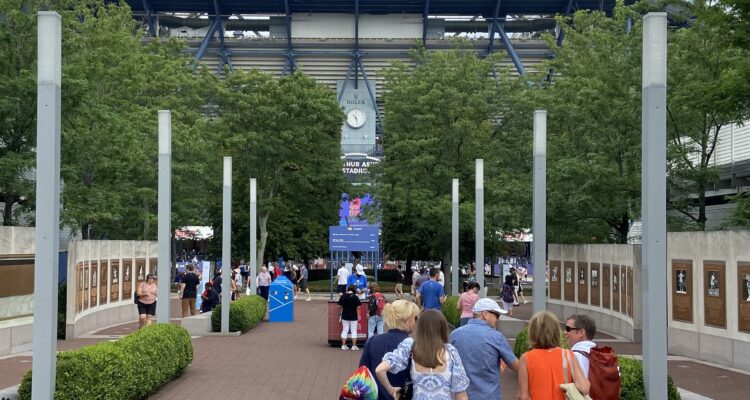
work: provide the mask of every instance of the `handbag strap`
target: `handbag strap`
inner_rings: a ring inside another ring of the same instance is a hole
[[[569,383],[568,380],[569,358],[569,354],[566,350],[561,348],[562,361],[563,369],[563,374],[564,382],[565,384]]]

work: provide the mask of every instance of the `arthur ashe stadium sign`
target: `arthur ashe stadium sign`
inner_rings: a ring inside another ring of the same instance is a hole
[[[342,170],[343,172],[349,179],[358,180],[365,177],[369,174],[369,167],[373,165],[378,164],[381,160],[378,158],[361,153],[349,153],[342,156],[343,165]]]

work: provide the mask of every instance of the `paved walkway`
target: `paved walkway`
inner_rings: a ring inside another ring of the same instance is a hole
[[[294,399],[324,400],[337,398],[345,377],[357,367],[361,352],[345,351],[327,345],[327,296],[315,295],[312,302],[298,301],[295,305],[295,321],[291,323],[265,323],[238,337],[201,337],[193,339],[195,357],[192,364],[183,376],[163,387],[151,399],[256,399],[261,400]],[[678,387],[717,400],[746,399],[750,383],[750,375],[731,371],[680,357],[670,357],[669,372]],[[0,360],[0,389],[18,384],[24,372],[31,367],[31,356],[21,355]],[[58,342],[58,350],[74,348],[104,340],[111,340],[132,330],[136,324],[131,323],[95,332],[86,339]],[[618,354],[639,356],[641,350],[640,345],[602,334],[601,341],[615,348]],[[501,377],[504,399],[514,399],[516,390],[516,374],[509,370]],[[531,315],[531,303],[516,308],[513,315],[524,319]]]

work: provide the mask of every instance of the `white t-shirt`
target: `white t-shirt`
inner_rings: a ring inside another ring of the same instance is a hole
[[[446,285],[445,284],[445,276],[442,270],[439,273],[437,282],[442,286]]]
[[[586,352],[584,353],[589,353],[591,348],[596,347],[596,344],[592,341],[583,341],[577,343],[573,345],[571,349],[576,357],[583,373],[586,378],[588,378],[589,372],[589,359],[584,355],[575,350]]]
[[[346,285],[348,281],[348,277],[350,276],[350,271],[345,267],[340,267],[338,270],[337,274],[338,278],[338,285]]]

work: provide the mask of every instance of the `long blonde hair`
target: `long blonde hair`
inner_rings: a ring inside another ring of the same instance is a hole
[[[385,323],[389,329],[397,328],[401,328],[405,329],[406,321],[417,316],[419,313],[419,308],[414,302],[401,299],[390,303],[388,303],[384,306],[382,315]]]

